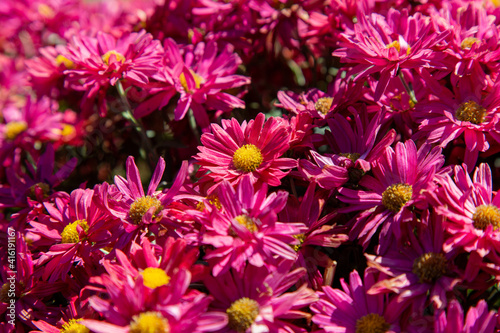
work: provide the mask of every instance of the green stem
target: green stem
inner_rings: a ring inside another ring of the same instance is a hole
[[[409,96],[411,100],[414,104],[417,104],[417,101],[416,96],[414,90],[410,87],[406,81],[402,72],[400,70],[398,75],[403,85]]]

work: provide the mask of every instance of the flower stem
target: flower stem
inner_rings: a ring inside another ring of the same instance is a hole
[[[414,91],[412,87],[407,83],[405,79],[402,70],[401,72],[400,70],[398,75],[402,83],[410,98],[414,105],[415,103],[416,105],[417,101],[416,96]]]

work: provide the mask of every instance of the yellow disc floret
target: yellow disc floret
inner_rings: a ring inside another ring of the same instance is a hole
[[[113,54],[115,58],[115,62],[120,62],[123,64],[125,61],[125,56],[115,50],[109,50],[111,51],[107,51],[102,57],[103,62],[107,65],[109,65],[110,59]]]
[[[58,55],[55,60],[58,67],[59,66],[62,64],[68,69],[71,69],[75,67],[75,66],[74,62],[62,55]]]
[[[383,317],[379,315],[374,313],[369,314],[362,317],[356,321],[356,333],[383,333],[389,330],[390,326]]]
[[[28,124],[24,121],[14,121],[7,123],[5,126],[5,138],[8,140],[13,140],[21,133],[27,130],[28,126]]]
[[[472,123],[477,125],[483,123],[486,112],[487,110],[474,101],[471,100],[461,104],[456,111],[455,116],[457,120],[464,121],[468,121]]]
[[[143,279],[143,284],[147,287],[148,287],[152,289],[162,286],[169,284],[170,278],[163,269],[159,268],[149,267],[139,273],[142,275]]]
[[[447,265],[447,261],[445,256],[441,253],[436,253],[430,252],[422,255],[414,261],[413,266],[413,273],[417,275],[421,283],[432,283],[434,282],[446,273]]]
[[[253,219],[246,215],[240,215],[234,218],[240,224],[244,226],[251,232],[256,232],[258,229]]]
[[[475,212],[472,217],[474,228],[484,230],[491,224],[496,231],[500,228],[500,210],[497,206],[489,204],[491,205],[481,205],[477,207]]]
[[[323,98],[319,98],[315,104],[315,108],[316,110],[324,115],[326,115],[330,110],[333,102],[333,98],[329,97],[321,97]]]
[[[154,213],[153,218],[156,218],[163,208],[160,201],[157,198],[149,196],[145,196],[137,199],[132,204],[129,211],[129,215],[136,225],[142,222],[142,218],[151,207],[156,208]]]
[[[79,323],[82,319],[71,319],[71,320],[64,324],[63,325],[61,331],[60,329],[60,333],[88,333],[91,331],[83,325]]]
[[[399,52],[400,52],[401,47],[399,41],[394,41],[386,45],[386,48],[389,49],[393,47]]]
[[[241,171],[246,172],[252,172],[256,170],[263,162],[263,156],[260,149],[255,146],[256,145],[250,144],[246,144],[241,147],[235,151],[232,161],[235,168]]]
[[[412,186],[407,184],[398,183],[389,186],[382,194],[382,202],[385,207],[390,210],[396,213],[400,211],[403,206],[412,198]]]
[[[170,333],[170,327],[167,320],[160,313],[154,312],[144,312],[139,315],[133,316],[133,320],[129,326],[129,333]]]
[[[238,332],[245,332],[253,324],[259,313],[259,305],[255,300],[245,297],[239,299],[232,303],[230,307],[226,311],[228,318],[228,326],[232,329]]]
[[[193,71],[191,69],[190,72],[194,79],[196,89],[199,89],[204,80],[202,80],[204,79]],[[186,92],[189,92],[190,91],[188,87],[187,81],[184,73],[181,73],[179,77],[180,83],[183,88]]]
[[[480,43],[479,39],[478,39],[474,37],[466,37],[461,43],[461,49],[468,49],[472,48],[473,45],[477,43],[478,44]]]
[[[292,236],[297,239],[299,242],[299,244],[293,245],[292,244],[293,249],[297,252],[299,251],[302,245],[306,238],[306,235],[304,234],[297,234]]]
[[[86,220],[82,219],[84,220],[78,220],[74,222],[67,225],[63,230],[61,234],[62,241],[60,242],[65,243],[77,243],[80,241],[79,234],[77,228],[77,226],[79,226],[83,229],[84,233],[88,231],[89,227]]]

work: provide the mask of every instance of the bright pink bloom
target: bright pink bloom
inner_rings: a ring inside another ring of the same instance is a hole
[[[251,182],[261,184],[265,183],[275,187],[281,184],[280,180],[289,172],[283,170],[288,170],[296,166],[296,160],[280,157],[289,149],[289,128],[281,119],[272,117],[266,120],[264,114],[260,112],[255,119],[248,122],[244,121],[240,126],[235,118],[228,120],[222,120],[222,127],[216,124],[211,125],[212,133],[206,133],[201,136],[201,142],[203,146],[198,147],[199,151],[195,158],[200,166],[197,176],[202,178],[198,181],[203,184],[207,184],[213,187],[222,180],[226,180],[233,184],[238,184],[245,175],[250,176]]]
[[[453,333],[457,332],[478,333],[493,333],[495,330],[497,315],[493,310],[488,312],[488,306],[485,300],[480,300],[476,306],[469,308],[464,323],[464,312],[460,304],[456,299],[450,302],[447,312],[440,312],[438,316],[436,316],[436,320],[434,328],[434,333]]]

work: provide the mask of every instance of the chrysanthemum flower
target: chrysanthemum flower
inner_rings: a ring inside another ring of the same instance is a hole
[[[373,99],[378,100],[384,92],[390,80],[397,76],[401,68],[415,68],[425,66],[432,66],[431,59],[436,60],[432,48],[449,35],[448,31],[440,33],[433,31],[429,18],[419,13],[410,16],[406,8],[401,11],[391,8],[385,16],[374,12],[369,15],[361,13],[357,16],[358,21],[354,26],[354,30],[349,30],[342,34],[341,48],[332,53],[343,61],[355,65],[347,75],[357,75],[355,80],[360,80],[373,73],[381,73]]]
[[[212,245],[214,248],[207,248],[206,258],[212,266],[214,275],[218,275],[227,271],[232,266],[237,272],[243,269],[246,261],[255,266],[259,267],[277,262],[274,257],[296,260],[296,253],[290,245],[298,244],[298,240],[292,236],[304,232],[305,225],[301,223],[283,223],[277,222],[277,212],[281,211],[286,203],[287,193],[283,191],[272,193],[267,197],[267,186],[263,185],[259,190],[255,191],[249,176],[245,176],[238,186],[236,192],[228,182],[223,182],[218,189],[218,195],[221,211],[214,209],[208,219],[204,222],[206,230],[202,234],[202,243]]]
[[[246,266],[241,273],[231,272],[215,277],[207,277],[204,281],[206,287],[214,298],[209,310],[220,314],[224,326],[215,332],[243,332],[247,333],[254,332],[306,332],[306,330],[291,323],[290,320],[306,318],[310,319],[310,314],[300,310],[318,299],[312,290],[303,285],[293,292],[286,292],[291,287],[296,284],[300,277],[305,274],[305,269],[301,268],[290,271],[291,262],[283,262],[270,271],[265,267]]]
[[[387,278],[379,281],[369,289],[369,294],[376,294],[393,292],[399,295],[392,301],[395,305],[393,315],[397,317],[407,308],[411,306],[411,312],[420,314],[428,305],[432,305],[434,309],[445,309],[448,298],[447,294],[460,282],[452,262],[455,254],[443,252],[444,232],[441,217],[425,212],[422,217],[422,222],[414,231],[412,226],[407,225],[406,227],[413,230],[407,232],[407,241],[401,246],[395,246],[382,256],[375,256],[366,254],[368,265],[376,268],[387,275]]]
[[[365,175],[358,184],[370,191],[340,188],[338,199],[350,205],[341,209],[341,212],[363,211],[355,218],[350,234],[350,238],[359,238],[365,247],[382,224],[380,236],[380,249],[383,253],[389,246],[390,242],[387,242],[393,232],[397,239],[401,239],[401,224],[406,221],[413,220],[414,215],[409,207],[424,203],[422,191],[432,187],[435,175],[443,172],[444,157],[441,153],[441,149],[437,147],[431,149],[430,145],[425,144],[417,150],[414,142],[409,140],[404,143],[398,142],[395,149],[388,147],[381,158],[374,163],[372,168],[373,176]]]
[[[183,119],[191,107],[194,116],[201,128],[207,128],[209,124],[209,118],[207,114],[207,108],[223,112],[228,112],[235,108],[245,108],[244,102],[239,98],[223,91],[240,87],[250,83],[250,78],[235,74],[241,60],[229,43],[220,53],[216,42],[199,43],[195,46],[189,45],[182,48],[171,39],[166,39],[164,61],[165,69],[173,79],[175,88],[180,94],[180,98],[175,110],[175,120]]]
[[[289,172],[285,171],[296,166],[296,161],[289,158],[280,158],[289,148],[289,128],[279,119],[272,117],[265,121],[265,114],[259,113],[255,119],[248,122],[244,121],[241,125],[234,118],[230,120],[222,120],[222,127],[216,124],[212,124],[212,133],[206,133],[201,136],[201,142],[203,146],[198,147],[199,151],[195,158],[200,166],[197,176],[202,178],[198,181],[203,184],[216,184],[223,180],[227,180],[232,184],[238,184],[244,176],[248,175],[253,183],[265,183],[275,187],[281,184],[280,180]]]
[[[326,332],[366,333],[371,332],[399,332],[398,317],[393,315],[396,306],[389,304],[385,295],[372,295],[367,292],[369,288],[375,284],[375,274],[369,272],[370,269],[366,269],[364,276],[364,284],[357,271],[351,272],[349,278],[349,285],[341,278],[341,284],[344,291],[327,286],[323,287],[322,292],[317,292],[320,298],[318,302],[313,303],[310,307],[314,314],[312,321]]]
[[[469,308],[464,322],[464,312],[460,304],[456,299],[450,302],[447,312],[442,311],[436,317],[434,329],[434,333],[468,332],[469,333],[493,333],[495,330],[497,315],[493,310],[488,312],[488,306],[485,300],[480,300],[476,306]]]
[[[500,266],[499,258],[500,248],[500,194],[493,195],[491,170],[487,164],[482,164],[475,170],[473,178],[470,177],[466,167],[455,166],[454,180],[449,176],[440,181],[442,187],[438,191],[429,192],[428,195],[434,199],[434,205],[436,212],[446,218],[444,225],[451,236],[444,242],[444,251],[449,252],[462,250],[464,252],[471,253],[466,270],[466,278],[470,281],[474,280],[483,265],[483,260],[491,252],[497,266]]]

